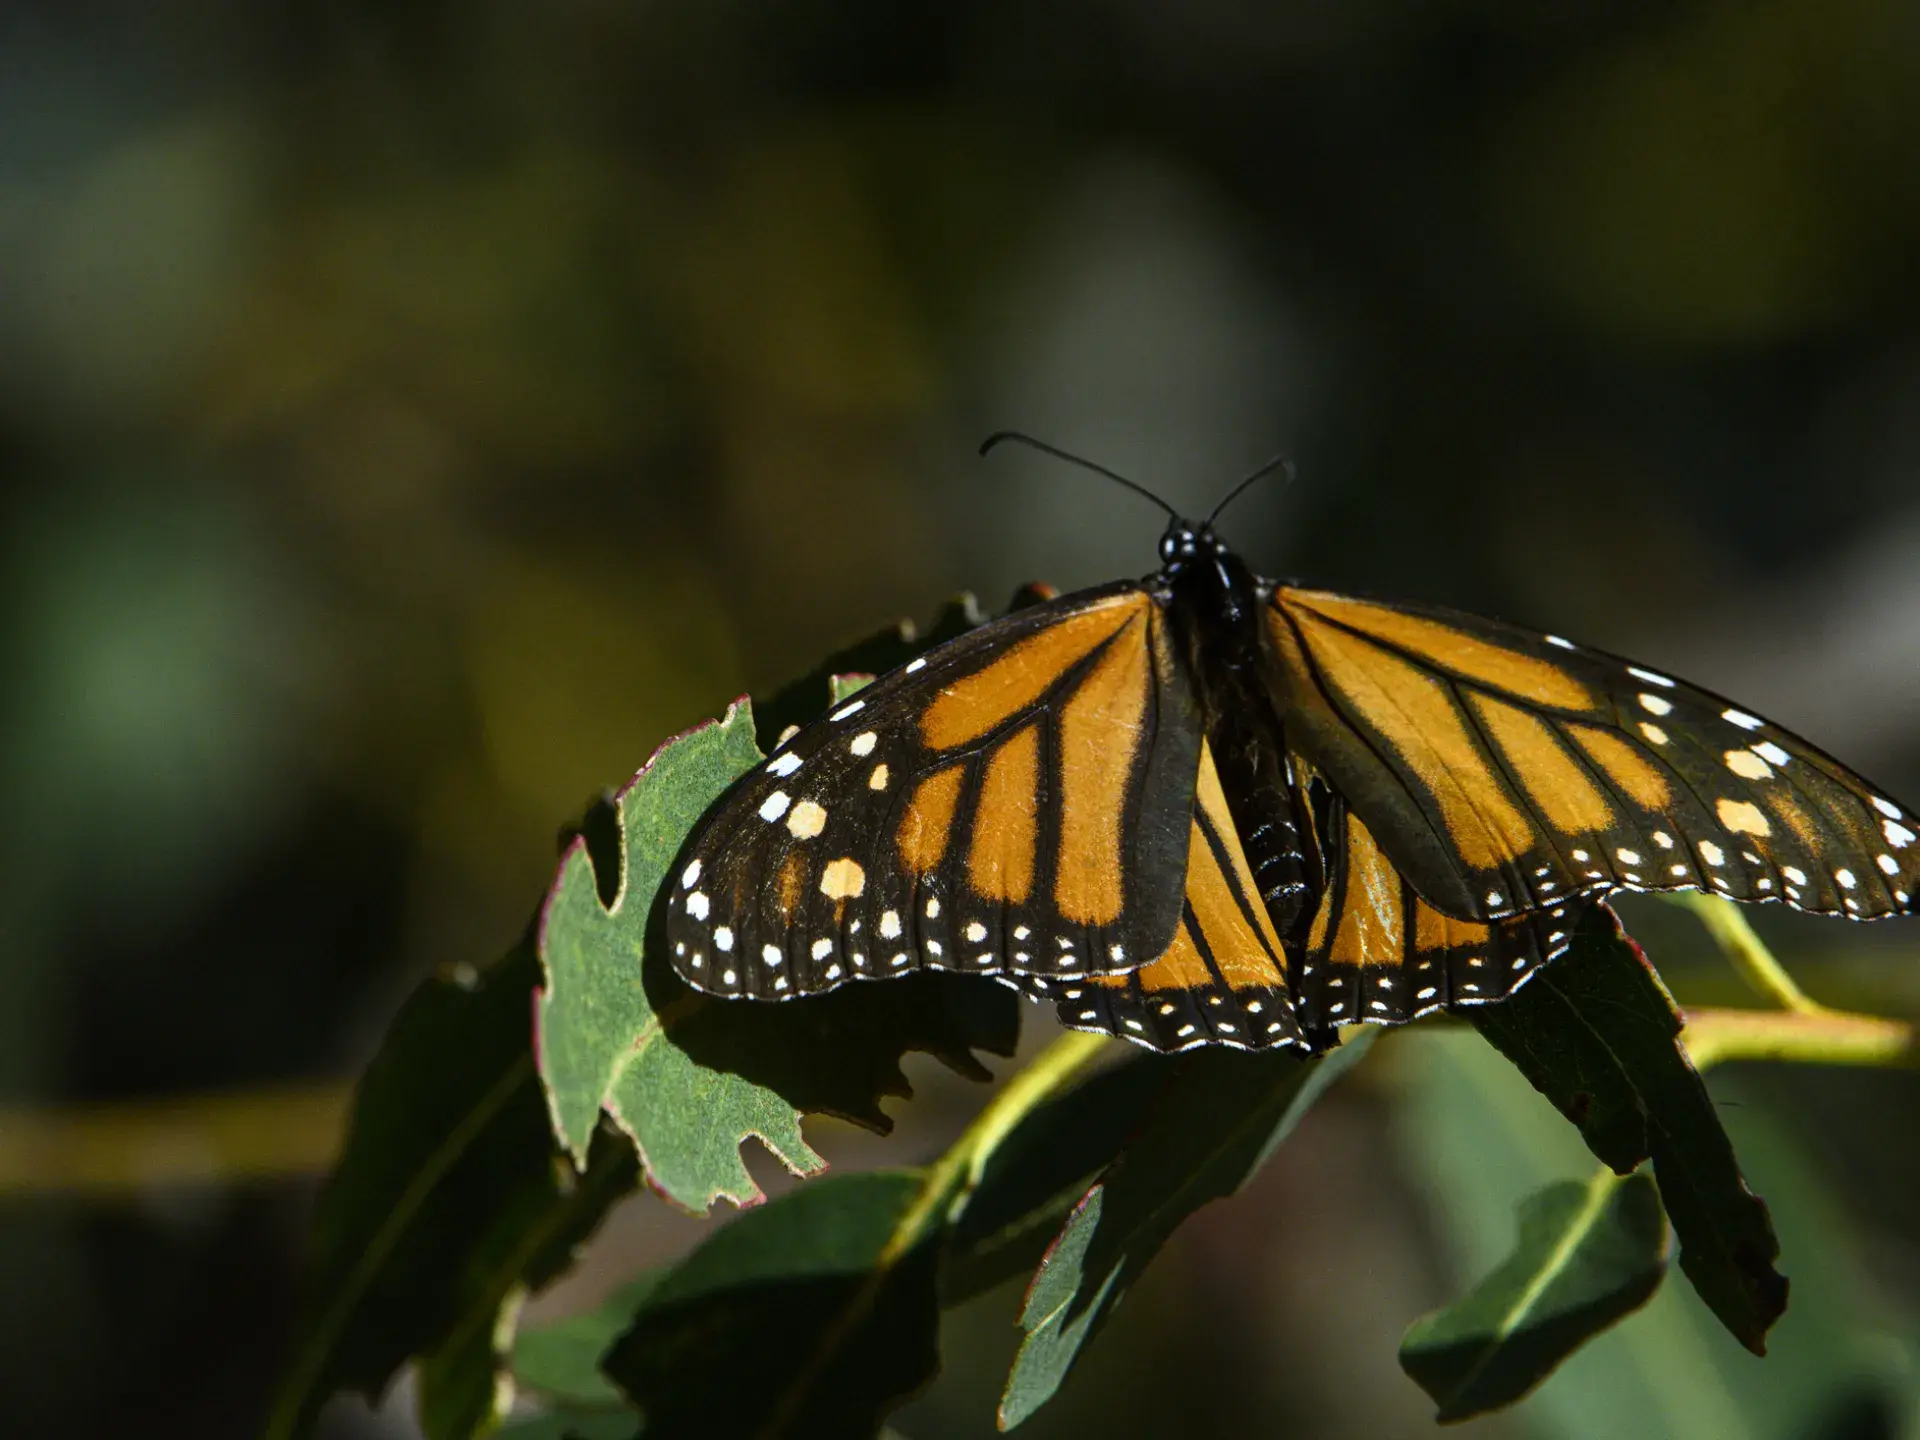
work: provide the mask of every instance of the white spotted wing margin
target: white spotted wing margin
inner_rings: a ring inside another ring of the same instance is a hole
[[[1484,922],[1552,910],[1573,898],[1614,892],[1696,889],[1746,902],[1778,901],[1814,913],[1866,919],[1913,913],[1920,884],[1920,821],[1881,790],[1809,742],[1723,698],[1633,661],[1509,624],[1437,607],[1379,602],[1280,586],[1272,591],[1270,680],[1289,738],[1325,775],[1422,897],[1449,915]]]
[[[701,819],[670,877],[663,921],[670,964],[696,990],[777,1001],[927,969],[986,975],[1059,977],[1127,971],[1164,951],[1178,923],[1201,734],[1193,687],[1170,640],[1161,597],[1136,582],[1124,582],[1018,610],[936,648],[881,677],[784,741]]]

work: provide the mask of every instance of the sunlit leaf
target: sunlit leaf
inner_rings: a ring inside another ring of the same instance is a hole
[[[1766,1333],[1786,1307],[1787,1282],[1772,1265],[1780,1251],[1764,1203],[1749,1190],[1709,1094],[1679,1041],[1683,1020],[1664,987],[1608,907],[1600,904],[1583,920],[1570,951],[1506,1002],[1471,1012],[1476,1025],[1582,1132],[1595,1153],[1618,1172],[1635,1161],[1631,1115],[1638,1113],[1662,1200],[1680,1244],[1679,1265],[1701,1296],[1737,1339],[1756,1354],[1764,1354]]]
[[[756,1136],[795,1173],[812,1174],[823,1165],[800,1134],[801,1111],[831,1113],[883,1130],[889,1125],[878,1100],[909,1091],[898,1060],[909,1049],[927,1050],[966,1075],[985,1077],[973,1050],[1010,1054],[1017,1037],[1019,999],[1003,987],[970,985],[955,976],[923,976],[882,985],[854,985],[800,1005],[774,1006],[706,998],[681,983],[648,940],[653,900],[696,820],[725,789],[763,757],[753,740],[752,710],[743,701],[719,723],[701,727],[664,746],[614,802],[614,845],[590,846],[584,837],[571,846],[542,916],[541,952],[548,976],[539,1011],[541,1057],[556,1128],[576,1156],[603,1106],[633,1139],[651,1184],[688,1210],[703,1212],[719,1197],[747,1204],[761,1195],[739,1155],[743,1140]],[[595,871],[596,852],[602,866],[617,867],[613,885]]]
[[[1517,1244],[1506,1260],[1457,1302],[1414,1323],[1401,1344],[1400,1364],[1436,1402],[1440,1421],[1456,1420],[1512,1403],[1528,1392],[1581,1344],[1647,1302],[1665,1274],[1668,1244],[1666,1221],[1652,1180],[1640,1174],[1620,1178],[1604,1170],[1591,1183],[1559,1182],[1529,1196],[1520,1206]]]
[[[1002,1428],[1019,1425],[1049,1400],[1135,1278],[1185,1218],[1211,1200],[1233,1194],[1255,1173],[1321,1093],[1365,1053],[1374,1032],[1365,1030],[1321,1060],[1299,1060],[1287,1055],[1248,1055],[1225,1050],[1203,1051],[1188,1059],[1137,1136],[1085,1194],[1054,1241],[1027,1294],[1020,1322],[1026,1333],[1000,1403]]]

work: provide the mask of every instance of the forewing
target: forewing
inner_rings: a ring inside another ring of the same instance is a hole
[[[1556,907],[1569,897],[1618,890],[1702,889],[1745,901],[1779,900],[1811,912],[1867,919],[1912,911],[1920,864],[1913,814],[1815,746],[1717,696],[1614,656],[1487,619],[1435,608],[1396,606],[1277,586],[1269,612],[1270,680],[1289,737],[1326,775],[1422,897],[1449,915],[1484,920]]]
[[[1129,974],[1053,980],[1033,976],[1018,983],[1035,999],[1054,999],[1061,1022],[1071,1028],[1112,1034],[1161,1052],[1175,1052],[1209,1044],[1259,1050],[1303,1044],[1289,988],[1286,952],[1263,904],[1248,859],[1232,822],[1210,750],[1203,745],[1192,817],[1181,922],[1170,945],[1150,964]]]
[[[1197,708],[1156,597],[1130,581],[1033,606],[980,627],[896,670],[788,739],[713,808],[691,839],[664,916],[674,970],[698,989],[782,1000],[924,968],[1054,977],[1128,970],[1166,948],[1177,925],[1200,738]]]

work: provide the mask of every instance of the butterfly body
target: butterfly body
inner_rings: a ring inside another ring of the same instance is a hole
[[[1055,1003],[1064,1022],[1171,1051],[1198,1045],[1318,1049],[1349,1022],[1400,1023],[1437,1010],[1499,1001],[1565,948],[1582,908],[1609,891],[1690,888],[1861,919],[1913,911],[1919,822],[1875,788],[1799,738],[1680,681],[1552,636],[1432,608],[1386,604],[1262,581],[1207,525],[1175,519],[1161,539],[1158,572],[1021,609],[928,651],[788,738],[710,811],[689,841],[665,903],[672,966],[694,987],[724,996],[782,1000],[928,968],[980,974]]]

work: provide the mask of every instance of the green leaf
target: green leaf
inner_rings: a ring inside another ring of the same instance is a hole
[[[1313,1060],[1206,1050],[1185,1061],[1144,1127],[1081,1200],[1054,1241],[1028,1292],[1020,1323],[1026,1332],[999,1407],[1001,1428],[1012,1428],[1028,1418],[1056,1392],[1079,1355],[1139,1273],[1184,1219],[1209,1201],[1233,1194],[1255,1173],[1322,1092],[1361,1057],[1374,1034],[1365,1030],[1324,1058]]]
[[[624,1407],[621,1395],[600,1369],[602,1359],[616,1338],[625,1331],[667,1272],[663,1269],[649,1272],[620,1287],[597,1308],[520,1331],[512,1349],[511,1370],[517,1385],[559,1407],[587,1410]]]
[[[832,1177],[800,1188],[718,1231],[660,1281],[605,1359],[605,1371],[646,1414],[648,1440],[717,1435],[832,1437],[874,1435],[887,1411],[928,1382],[937,1369],[939,1225],[928,1221],[947,1188],[931,1171],[901,1170]]]
[[[636,1179],[636,1167],[623,1145],[596,1144],[586,1175],[576,1178],[555,1153],[530,1048],[529,1018],[536,968],[532,945],[525,942],[484,974],[465,970],[424,983],[402,1008],[359,1086],[341,1158],[320,1199],[313,1227],[306,1296],[290,1361],[266,1432],[271,1438],[302,1434],[327,1396],[348,1387],[377,1398],[399,1366],[414,1356],[431,1357],[432,1435],[453,1435],[492,1416],[498,1403],[497,1360],[503,1320],[523,1286],[539,1285],[570,1263],[574,1248]]]
[[[1099,1172],[1115,1159],[1152,1110],[1157,1098],[1179,1071],[1178,1061],[1140,1052],[1030,1112],[995,1148],[953,1225],[943,1269],[943,1299],[947,1305],[958,1303],[1038,1265],[1059,1229]]]
[[[1702,1298],[1739,1341],[1755,1354],[1764,1354],[1766,1333],[1786,1308],[1787,1280],[1773,1267],[1780,1250],[1764,1203],[1748,1188],[1708,1091],[1679,1041],[1683,1021],[1669,994],[1608,906],[1596,905],[1582,922],[1568,954],[1547,968],[1507,1002],[1472,1012],[1474,1023],[1582,1132],[1597,1155],[1617,1171],[1628,1157],[1626,1112],[1631,1107],[1644,1117],[1645,1151],[1652,1159],[1661,1197],[1680,1244],[1680,1266]]]
[[[1514,1410],[1517,1432],[1566,1440],[1617,1440],[1624,1436],[1709,1436],[1716,1440],[1798,1440],[1829,1433],[1833,1416],[1877,1397],[1888,1414],[1908,1413],[1920,1388],[1910,1336],[1896,1343],[1891,1334],[1910,1327],[1873,1283],[1885,1264],[1822,1181],[1823,1166],[1769,1117],[1759,1082],[1778,1074],[1782,1089],[1802,1083],[1800,1073],[1754,1070],[1712,1072],[1714,1094],[1742,1102],[1724,1114],[1751,1172],[1766,1186],[1783,1239],[1792,1251],[1817,1258],[1796,1281],[1793,1306],[1769,1338],[1770,1355],[1762,1364],[1741,1348],[1688,1286],[1665,1284],[1639,1313],[1587,1343]],[[1513,1214],[1524,1197],[1548,1183],[1592,1169],[1581,1139],[1495,1051],[1467,1031],[1416,1026],[1397,1038],[1388,1074],[1399,1091],[1394,1124],[1414,1185],[1432,1201],[1433,1226],[1454,1274],[1472,1277],[1497,1267],[1511,1249]]]
[[[1506,1405],[1524,1396],[1581,1344],[1644,1304],[1658,1288],[1666,1267],[1669,1234],[1652,1179],[1636,1174],[1621,1178],[1604,1169],[1590,1183],[1559,1182],[1528,1197],[1519,1208],[1519,1238],[1513,1253],[1460,1300],[1415,1322],[1403,1340],[1399,1358],[1404,1369],[1438,1403],[1437,1420],[1454,1421]]]
[[[757,1133],[796,1173],[810,1173],[823,1164],[801,1138],[797,1115],[774,1097],[720,1075],[693,1075],[678,1048],[662,1043],[663,1021],[649,999],[642,977],[643,941],[651,905],[672,860],[697,819],[728,786],[762,757],[754,744],[751,707],[736,703],[718,724],[704,725],[661,747],[616,799],[621,844],[614,900],[603,908],[584,838],[570,845],[541,917],[539,950],[546,980],[538,1006],[540,1067],[552,1108],[554,1129],[580,1165],[599,1115],[617,1081],[634,1074],[658,1082],[661,1094],[696,1095],[716,1121],[714,1133],[737,1125],[740,1134]],[[760,1194],[738,1158],[738,1143],[716,1133],[702,1152],[667,1141],[651,1154],[645,1136],[634,1134],[654,1182],[690,1208],[704,1210],[718,1194],[744,1201]]]
[[[734,780],[760,761],[750,707],[741,702],[719,723],[700,727],[662,747],[613,803],[618,844],[604,862],[617,867],[617,884],[597,884],[591,848],[583,837],[570,847],[542,917],[540,949],[548,980],[539,1007],[540,1051],[555,1127],[577,1159],[603,1106],[632,1139],[653,1185],[682,1207],[702,1214],[721,1196],[746,1205],[762,1195],[739,1156],[743,1140],[755,1135],[796,1174],[815,1174],[823,1165],[800,1133],[801,1112],[830,1113],[884,1132],[890,1125],[879,1100],[911,1093],[899,1061],[909,1048],[930,1052],[964,1075],[987,1078],[973,1051],[1010,1055],[1017,1040],[1020,999],[1005,987],[970,984],[962,977],[931,975],[872,985],[851,985],[801,1004],[778,1006],[710,999],[684,986],[649,940],[654,898],[695,822]]]
[[[630,1411],[577,1411],[564,1409],[530,1416],[510,1422],[496,1432],[498,1440],[640,1440],[642,1433],[642,1418]]]

